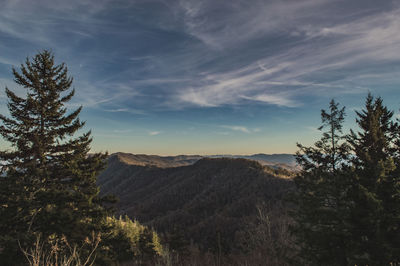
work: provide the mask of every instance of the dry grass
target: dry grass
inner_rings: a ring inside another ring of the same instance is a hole
[[[37,235],[34,245],[29,249],[24,249],[20,246],[21,250],[28,262],[30,266],[89,266],[93,265],[96,257],[95,252],[98,247],[101,240],[100,233],[96,234],[92,231],[92,236],[86,238],[84,242],[81,246],[73,245],[71,246],[65,236],[59,237],[51,236],[46,239],[42,239],[40,234]],[[87,251],[83,252],[83,250]]]

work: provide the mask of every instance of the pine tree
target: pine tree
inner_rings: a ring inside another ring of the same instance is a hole
[[[294,216],[296,223],[293,231],[296,235],[300,249],[299,255],[305,264],[318,265],[386,265],[400,263],[400,127],[399,123],[394,121],[393,112],[384,106],[381,98],[375,98],[369,94],[366,101],[365,109],[357,113],[356,121],[361,130],[357,133],[351,130],[350,135],[345,137],[335,133],[342,133],[343,109],[339,110],[337,105],[332,101],[330,105],[330,113],[321,112],[323,125],[320,129],[327,128],[320,141],[316,142],[314,147],[305,147],[299,144],[298,162],[303,168],[302,172],[294,179],[298,189],[293,199],[297,207]]]
[[[86,124],[78,119],[82,106],[69,113],[65,105],[74,96],[74,91],[71,87],[73,79],[68,76],[66,64],[55,65],[53,55],[48,51],[43,51],[31,59],[27,58],[25,64],[21,64],[20,72],[13,68],[14,81],[27,90],[26,97],[20,97],[6,87],[10,117],[0,114],[0,133],[3,138],[10,143],[10,149],[0,152],[0,160],[3,164],[1,172],[0,185],[0,236],[0,246],[3,250],[3,257],[7,252],[17,249],[17,240],[23,245],[28,245],[30,236],[35,232],[41,233],[43,238],[53,234],[60,236],[64,234],[71,243],[77,242],[90,235],[92,231],[101,231],[100,227],[106,216],[107,211],[102,205],[102,200],[99,196],[99,189],[96,184],[96,175],[104,168],[105,154],[89,154],[90,146],[92,140],[90,131],[77,137],[73,135]]]
[[[395,262],[400,263],[400,161],[399,153],[400,131],[399,123],[393,121],[393,112],[383,105],[383,100],[379,97],[375,99],[370,93],[366,100],[365,110],[356,113],[358,117],[356,121],[362,131],[355,134],[353,130],[348,138],[355,156],[352,161],[354,168],[352,181],[353,185],[351,196],[353,205],[351,212],[351,227],[354,250],[353,264],[388,265]]]
[[[348,168],[346,164],[349,154],[349,147],[344,140],[342,129],[345,113],[345,108],[339,108],[339,104],[332,100],[329,107],[329,111],[321,110],[322,125],[319,130],[327,129],[313,147],[308,147],[298,144],[300,150],[297,154],[297,160],[303,171],[294,178],[297,189],[291,200],[297,207],[294,213],[295,224],[292,229],[296,236],[300,250],[297,262],[314,265],[348,265],[347,243],[348,233],[346,229],[346,221],[348,216],[349,208],[346,197],[349,188],[348,179]]]

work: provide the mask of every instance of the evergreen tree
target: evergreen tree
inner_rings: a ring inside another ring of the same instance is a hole
[[[316,142],[314,147],[306,147],[299,145],[300,151],[297,159],[303,170],[295,179],[297,191],[293,198],[297,208],[294,214],[295,224],[292,231],[296,234],[300,250],[299,254],[304,264],[321,265],[386,265],[400,263],[400,127],[399,123],[394,121],[393,112],[384,106],[381,98],[374,99],[369,93],[366,102],[365,109],[357,113],[356,121],[361,130],[357,133],[351,131],[344,141],[341,125],[344,117],[344,109],[338,109],[338,105],[332,101],[330,105],[330,112],[321,112],[323,125],[320,129],[327,128],[320,141]]]
[[[362,131],[357,134],[353,130],[348,138],[355,156],[352,161],[354,168],[352,181],[353,185],[352,192],[351,226],[353,244],[355,248],[354,252],[353,263],[375,265],[388,265],[395,262],[400,263],[400,179],[399,134],[400,130],[399,124],[393,121],[393,113],[384,106],[381,97],[375,99],[369,94],[366,100],[365,110],[356,113],[358,117],[356,121]]]
[[[27,90],[26,97],[20,97],[6,87],[10,117],[0,114],[0,133],[3,138],[10,143],[11,148],[0,152],[0,160],[2,164],[0,183],[0,243],[3,259],[7,252],[18,250],[17,239],[23,247],[28,244],[33,232],[41,233],[43,238],[53,234],[60,236],[64,234],[71,243],[81,241],[93,231],[100,231],[107,212],[102,206],[102,200],[99,196],[99,189],[96,184],[96,175],[104,168],[105,154],[88,154],[92,140],[90,131],[77,137],[73,135],[86,124],[78,119],[82,106],[68,114],[65,104],[74,96],[74,89],[71,90],[72,80],[67,73],[67,67],[63,64],[55,65],[53,55],[48,51],[43,51],[31,59],[27,58],[25,64],[21,64],[20,72],[13,68],[14,81]]]
[[[339,104],[332,100],[329,107],[329,111],[321,110],[322,125],[319,130],[325,129],[320,140],[312,147],[308,147],[298,144],[300,150],[297,154],[297,161],[302,166],[302,170],[294,179],[297,189],[292,198],[297,207],[294,214],[295,224],[292,229],[296,235],[299,248],[299,257],[295,260],[299,260],[306,264],[317,265],[348,265],[347,243],[348,233],[346,229],[346,221],[349,214],[349,206],[346,198],[349,187],[348,180],[348,168],[346,164],[349,154],[349,147],[344,140],[342,129],[345,113],[345,108],[339,108]]]

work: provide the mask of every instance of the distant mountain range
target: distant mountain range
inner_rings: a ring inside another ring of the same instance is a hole
[[[110,155],[110,159],[116,157],[122,162],[130,165],[145,166],[153,166],[161,168],[177,167],[181,166],[185,166],[193,164],[204,157],[196,155],[189,155],[167,156],[149,155],[124,153],[118,152],[120,153],[115,153]]]
[[[296,158],[295,155],[291,154],[265,154],[259,153],[261,154],[247,155],[216,155],[206,156],[204,157],[217,158],[241,158],[245,159],[254,160],[258,162],[263,165],[267,165],[276,168],[280,167],[285,169],[292,170],[297,170],[299,169],[296,162]]]
[[[215,252],[220,248],[225,252],[234,252],[246,239],[245,235],[249,225],[257,223],[257,206],[268,205],[272,209],[279,209],[282,203],[282,199],[293,186],[291,178],[293,173],[288,170],[261,165],[258,161],[278,164],[294,162],[289,155],[268,155],[262,154],[247,156],[254,160],[216,155],[210,157],[226,157],[224,158],[205,158],[201,156],[159,156],[137,155],[122,153],[109,155],[108,166],[97,179],[103,195],[114,194],[120,199],[118,206],[119,212],[155,228],[161,234],[170,238],[169,243],[179,242],[173,249],[191,242],[203,250]],[[280,215],[271,215],[271,221],[274,225],[274,219]]]
[[[299,169],[296,162],[294,154],[268,154],[240,155],[208,155],[204,156],[196,155],[189,155],[167,156],[137,154],[123,153],[119,152],[111,155],[112,156],[118,156],[121,161],[131,165],[148,166],[154,166],[162,168],[185,166],[193,164],[199,160],[205,158],[239,158],[253,160],[259,162],[260,164],[269,166],[275,168],[283,168],[288,170],[295,171]]]

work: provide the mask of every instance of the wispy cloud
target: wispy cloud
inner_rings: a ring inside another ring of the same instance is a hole
[[[34,2],[22,0],[6,0],[2,2],[2,11],[0,17],[0,32],[19,39],[33,43],[48,46],[54,46],[55,42],[53,35],[57,26],[62,26],[61,22],[70,24],[82,30],[77,30],[67,29],[68,31],[73,32],[86,37],[91,35],[85,30],[92,27],[92,23],[96,23],[99,27],[99,21],[94,19],[94,15],[101,11],[107,5],[106,1],[79,1],[73,0],[67,4],[63,1],[55,1],[43,0]],[[85,27],[80,27],[82,23],[86,23]]]
[[[161,134],[161,131],[152,131],[148,132],[149,136],[155,136]]]
[[[187,32],[211,47],[218,49],[223,49],[229,46],[234,46],[260,36],[271,33],[275,33],[277,29],[284,30],[288,30],[293,24],[317,11],[327,1],[319,0],[287,1],[264,1],[260,0],[246,1],[228,1],[215,3],[215,1],[209,0],[201,1],[185,0],[178,3],[183,12],[185,24]]]
[[[286,96],[275,95],[267,94],[257,94],[259,95],[251,96],[242,96],[243,99],[249,100],[262,102],[279,106],[292,107],[297,107],[301,105],[301,104],[290,99],[290,97]]]
[[[253,1],[251,7],[235,1],[231,3],[215,4],[208,1],[185,1],[180,3],[185,13],[188,32],[204,42],[212,48],[229,49],[240,43],[274,36],[279,32],[293,38],[295,45],[287,45],[285,49],[276,49],[275,53],[268,55],[262,54],[247,65],[228,71],[216,70],[196,77],[197,83],[177,90],[171,105],[181,102],[178,106],[193,105],[205,107],[217,107],[223,105],[241,104],[243,99],[257,101],[280,106],[291,107],[302,106],[298,96],[311,95],[328,95],[334,93],[364,93],[372,88],[363,79],[366,73],[375,73],[376,77],[390,76],[392,81],[398,83],[400,79],[392,80],[399,70],[387,68],[382,69],[382,64],[398,63],[400,59],[398,48],[400,44],[400,38],[397,33],[400,29],[400,6],[388,8],[365,10],[365,14],[352,12],[337,15],[327,12],[329,6],[334,7],[331,1],[288,1],[284,3]],[[216,18],[223,10],[233,15]],[[270,20],[269,13],[272,19],[277,14],[285,19]],[[232,11],[240,9],[244,11],[235,13]],[[240,27],[234,27],[235,23],[239,23]]]
[[[128,108],[118,108],[116,109],[105,109],[104,111],[115,113],[128,113],[140,115],[145,115],[146,113],[145,111],[136,109]]]
[[[270,99],[268,102],[266,97],[254,96],[262,92],[267,93],[265,86],[260,85],[259,81],[269,78],[274,74],[276,74],[286,69],[290,64],[285,62],[278,65],[267,68],[266,67],[260,68],[258,62],[255,63],[233,71],[215,74],[207,73],[202,76],[198,83],[208,85],[200,85],[183,90],[178,93],[177,98],[183,103],[187,103],[206,107],[219,106],[229,104],[237,104],[241,103],[243,99],[250,100],[254,99],[260,101],[264,99],[263,101],[268,103],[291,107],[295,105],[293,100],[289,99],[289,95],[284,95],[273,91],[269,91]]]
[[[258,128],[249,128],[244,126],[234,125],[222,125],[219,127],[227,129],[234,131],[236,131],[249,134],[252,133],[256,133],[262,131]],[[219,132],[219,134],[221,134],[225,135],[229,134],[229,133],[225,131],[223,132]]]
[[[0,63],[9,65],[23,60],[18,53],[28,47],[55,47],[75,72],[77,92],[76,104],[107,111],[136,113],[157,111],[161,109],[181,109],[195,107],[209,108],[214,107],[256,104],[264,104],[292,108],[304,106],[304,99],[321,95],[326,96],[347,93],[360,94],[382,84],[392,86],[400,83],[398,66],[400,62],[400,6],[390,1],[355,8],[340,0],[298,0],[277,1],[249,0],[215,1],[211,0],[151,1],[144,6],[145,1],[110,1],[73,0],[69,2],[41,0],[34,3],[24,0],[4,0],[0,17],[0,33],[10,39],[17,39],[25,45],[17,50],[11,45],[0,44],[8,55],[14,50],[18,60],[11,56],[0,56]]]
[[[220,127],[225,128],[235,131],[239,131],[245,133],[250,133],[250,130],[247,128],[243,126],[235,126],[223,125]]]
[[[17,65],[17,61],[16,61],[12,59],[7,58],[3,56],[0,56],[0,63],[3,64],[11,66],[15,66]]]

